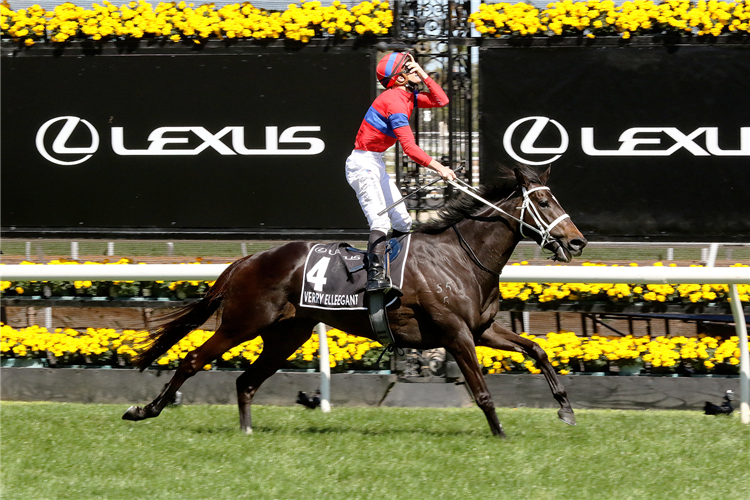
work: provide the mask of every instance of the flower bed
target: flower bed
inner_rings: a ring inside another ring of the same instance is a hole
[[[544,304],[562,303],[574,301],[583,302],[603,302],[621,304],[627,304],[639,302],[649,303],[687,305],[696,304],[728,303],[729,299],[729,286],[724,284],[683,284],[675,286],[664,284],[654,284],[560,283],[500,283],[501,300],[515,302],[534,302]],[[750,302],[750,284],[737,285],[741,302]],[[583,263],[583,266],[607,267],[603,264]],[[737,263],[730,267],[748,267],[747,264]],[[663,266],[663,263],[657,262],[654,266]],[[630,263],[634,268],[638,264]]]
[[[41,359],[53,359],[56,366],[84,365],[95,366],[129,366],[138,348],[146,339],[148,331],[126,330],[119,332],[113,329],[101,328],[97,329],[91,328],[81,331],[69,328],[59,328],[52,332],[38,326],[16,329],[2,324],[0,338],[0,354],[2,358]],[[374,369],[381,345],[368,339],[352,336],[338,330],[332,330],[327,333],[331,371],[362,370]],[[243,368],[255,361],[263,349],[263,340],[259,337],[233,348],[223,354],[221,359],[204,368]],[[155,366],[162,368],[176,368],[187,353],[201,345],[213,335],[214,331],[194,330],[155,362]],[[316,369],[319,365],[318,357],[319,342],[317,334],[313,334],[309,340],[288,358],[288,368],[305,369]]]
[[[393,23],[393,15],[388,3],[379,0],[365,1],[350,8],[336,0],[326,8],[318,1],[305,2],[300,5],[290,4],[285,12],[266,11],[255,7],[249,3],[238,3],[217,8],[212,4],[204,4],[197,7],[192,3],[161,2],[154,6],[144,0],[132,1],[118,7],[106,0],[101,4],[93,3],[90,10],[67,2],[49,12],[36,5],[26,9],[12,10],[6,1],[0,7],[0,22],[3,37],[11,38],[28,45],[47,40],[58,43],[74,40],[100,41],[134,39],[152,39],[176,42],[183,40],[200,44],[209,39],[227,40],[240,39],[264,40],[281,38],[306,43],[313,37],[379,36],[387,34]]]
[[[89,40],[99,42],[110,40],[143,39],[201,44],[210,39],[225,40],[245,39],[250,40],[284,39],[306,43],[315,37],[383,36],[389,34],[395,18],[388,2],[378,0],[366,1],[350,8],[336,0],[326,7],[317,1],[292,4],[283,12],[266,11],[246,2],[217,8],[211,3],[196,7],[194,3],[161,2],[154,6],[144,0],[133,1],[117,6],[105,0],[101,4],[93,3],[90,9],[66,3],[49,12],[36,5],[14,11],[5,0],[0,8],[0,24],[2,36],[29,45],[42,41],[61,43],[73,40]],[[747,35],[750,30],[750,0],[743,0],[735,2],[672,0],[657,2],[646,0],[627,1],[618,6],[611,0],[595,0],[579,1],[566,0],[547,4],[547,9],[539,9],[528,3],[483,3],[468,18],[469,23],[484,37],[573,36],[618,36],[626,40],[635,35],[675,34],[702,37],[713,37],[721,35]]]
[[[545,351],[556,370],[564,375],[574,372],[608,372],[615,367],[619,369],[633,365],[647,368],[650,373],[705,374],[736,375],[739,371],[739,350],[737,336],[726,340],[707,336],[691,337],[607,337],[595,335],[589,338],[576,336],[572,331],[551,332],[544,337],[522,334],[538,343]],[[89,329],[80,332],[73,329],[56,329],[53,333],[39,326],[17,329],[2,324],[0,339],[1,358],[46,359],[51,356],[57,366],[83,365],[96,366],[129,366],[130,360],[135,356],[137,347],[146,338],[147,332],[131,330],[118,332],[113,329]],[[382,347],[379,343],[334,329],[327,333],[330,366],[333,372],[374,369]],[[540,373],[533,361],[519,353],[503,351],[477,346],[478,360],[485,373],[521,372]],[[262,338],[256,338],[233,348],[223,354],[220,360],[205,366],[205,370],[220,368],[243,368],[256,360],[263,347]],[[199,346],[213,335],[213,331],[197,330],[192,332],[156,361],[155,366],[163,368],[175,368],[186,354]],[[288,358],[286,368],[313,369],[318,367],[318,335],[313,333],[312,337],[292,355]]]
[[[161,281],[22,281],[0,281],[0,291],[5,298],[63,297],[67,296],[117,298],[140,297],[162,298],[178,300],[201,297],[205,291],[213,285],[214,281],[194,281],[190,280],[169,282]],[[124,258],[112,263],[107,258],[101,262],[88,261],[81,263],[75,260],[57,259],[50,261],[47,265],[126,265],[135,264],[132,260]],[[187,265],[201,265],[202,259],[198,258],[196,262]],[[37,264],[23,260],[22,265],[37,265]]]
[[[471,14],[469,20],[484,37],[519,36],[585,36],[591,38],[598,36],[615,35],[627,39],[634,35],[677,34],[703,36],[718,36],[724,34],[747,34],[750,30],[750,4],[747,0],[734,2],[673,0],[658,2],[647,0],[626,1],[618,6],[611,0],[592,0],[575,2],[567,0],[548,4],[546,9],[541,10],[524,3],[481,3],[478,11]]]
[[[696,304],[726,304],[729,300],[729,286],[722,284],[685,284],[676,286],[666,285],[559,283],[499,283],[501,300],[511,303],[561,304],[574,302],[623,304],[642,303],[687,305]],[[198,298],[212,285],[212,281],[141,282],[137,281],[1,281],[0,290],[5,298],[72,296],[121,298],[126,297],[143,297],[177,299]],[[51,260],[48,265],[104,265],[133,264],[130,259],[122,259],[116,262],[86,262],[82,264],[73,260]],[[741,302],[750,302],[750,285],[740,284],[738,290]],[[583,266],[606,266],[602,264],[584,263]],[[748,267],[748,265],[737,263],[735,267]],[[200,264],[203,260],[199,258],[192,266]],[[21,264],[36,265],[25,261]],[[664,265],[657,262],[655,266]]]

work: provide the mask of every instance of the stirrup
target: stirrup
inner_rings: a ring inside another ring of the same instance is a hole
[[[389,325],[385,301],[386,292],[378,291],[376,292],[370,292],[365,295],[367,308],[371,326],[379,341],[383,346],[387,346],[391,344],[395,344],[395,339]]]
[[[365,289],[368,294],[372,293],[381,292],[386,292],[392,288],[392,285],[389,279],[383,275],[371,278],[367,281]]]

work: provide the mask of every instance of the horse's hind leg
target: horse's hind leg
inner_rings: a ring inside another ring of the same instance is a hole
[[[272,326],[262,333],[263,343],[263,349],[260,355],[253,363],[236,381],[241,431],[248,435],[252,433],[251,405],[253,397],[263,382],[283,366],[285,360],[310,338],[314,326],[317,322],[306,320],[287,320]]]
[[[502,350],[520,352],[527,355],[533,359],[544,375],[554,397],[560,405],[558,416],[564,422],[570,425],[576,425],[575,416],[564,386],[560,381],[545,352],[538,344],[517,334],[495,322],[482,335],[476,344]]]
[[[142,408],[138,406],[131,406],[122,418],[126,420],[141,420],[158,416],[161,412],[174,397],[177,391],[187,379],[193,376],[206,365],[231,348],[248,339],[238,339],[234,336],[228,336],[221,326],[204,344],[188,353],[181,363],[170,381],[154,401]]]

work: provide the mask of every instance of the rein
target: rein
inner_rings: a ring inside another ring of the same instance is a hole
[[[468,254],[473,262],[481,269],[485,271],[494,275],[500,275],[500,273],[494,271],[489,269],[485,266],[482,263],[476,255],[471,247],[461,234],[457,226],[455,224],[451,226],[455,232],[459,240],[460,245]]]
[[[474,193],[472,187],[462,182],[448,181],[448,183],[456,189],[476,199],[489,207],[494,209],[520,223],[520,231],[522,236],[527,237],[524,233],[524,226],[535,232],[541,237],[540,247],[543,247],[555,239],[551,237],[551,232],[557,224],[569,217],[567,213],[560,216],[549,224],[545,223],[535,204],[532,203],[529,194],[541,190],[549,190],[550,188],[546,186],[539,186],[528,190],[522,186],[523,200],[521,207],[516,207],[521,210],[520,218],[515,217],[494,204]],[[537,225],[536,227],[523,221],[526,210]]]

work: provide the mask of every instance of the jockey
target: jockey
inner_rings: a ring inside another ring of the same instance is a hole
[[[409,233],[412,221],[404,203],[400,204],[381,216],[376,215],[402,196],[386,171],[383,153],[398,140],[405,154],[418,164],[436,171],[444,179],[455,180],[457,175],[453,171],[428,155],[416,144],[409,120],[414,107],[429,108],[446,106],[449,100],[442,88],[431,78],[409,53],[392,52],[381,59],[376,68],[378,80],[387,89],[377,97],[367,112],[356,137],[354,150],[346,162],[346,179],[355,191],[369,224],[370,230],[366,259],[368,278],[366,288],[368,292],[390,289],[391,285],[384,267],[386,237],[391,226],[395,233]],[[420,82],[424,82],[430,92],[420,94],[416,88]]]

